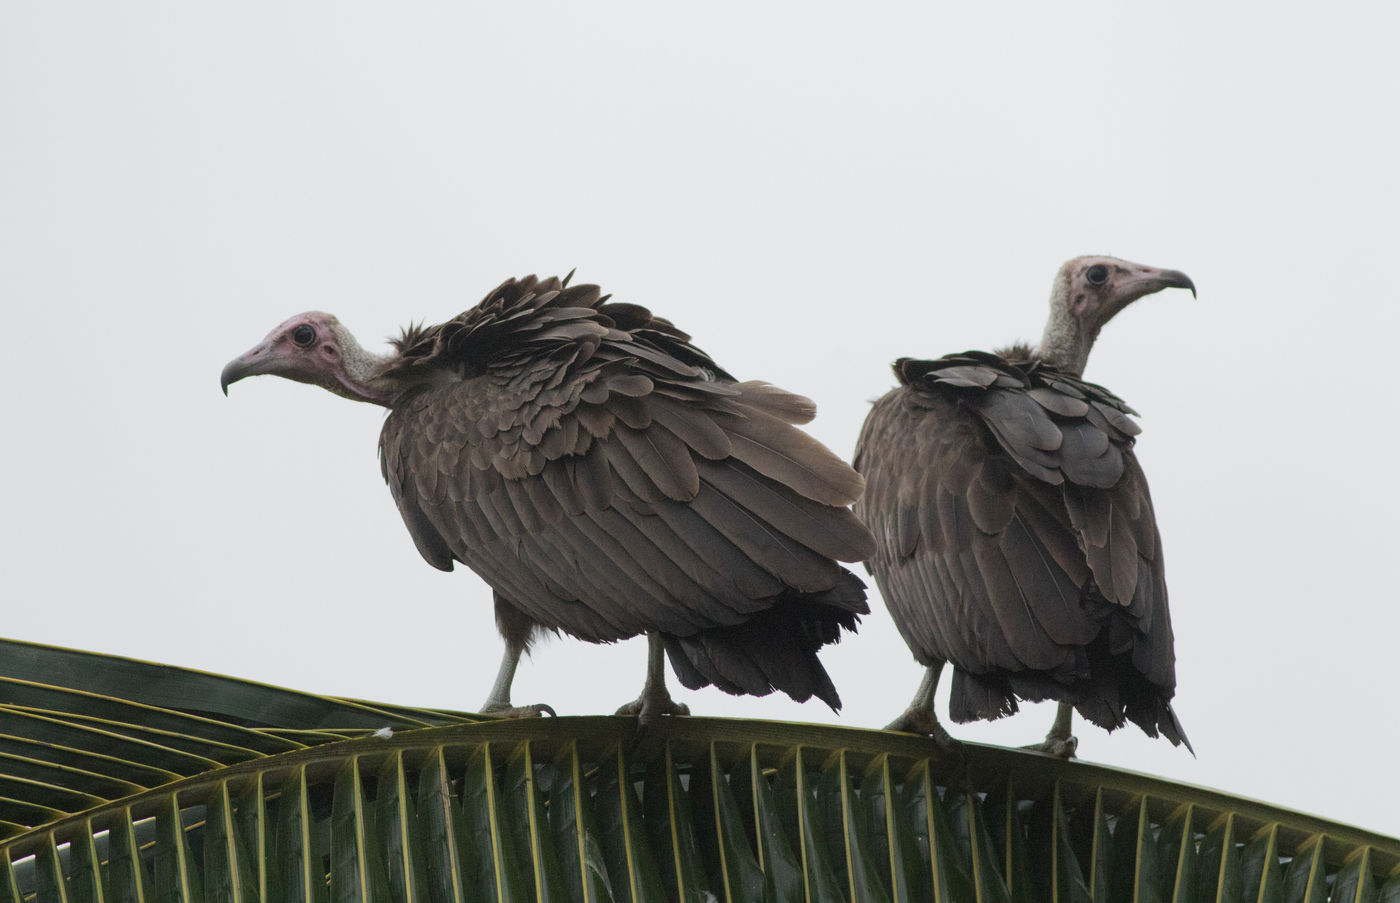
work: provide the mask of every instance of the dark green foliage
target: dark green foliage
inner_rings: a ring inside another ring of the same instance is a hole
[[[131,719],[151,718],[179,738],[111,720],[89,746],[46,747],[22,736],[0,734],[12,750],[5,811],[34,819],[31,825],[0,819],[0,903],[708,903],[1325,903],[1400,903],[1400,841],[1267,805],[1120,771],[1000,748],[967,746],[965,763],[942,762],[928,740],[880,731],[698,718],[664,718],[639,743],[632,718],[481,721],[439,712],[347,703],[218,678],[224,697],[251,706],[262,692],[315,724],[248,725],[246,718],[217,719],[54,686],[43,690],[58,726],[71,715],[70,741],[81,743],[88,708]],[[371,734],[354,724],[378,712],[400,732]],[[23,691],[31,699],[46,676],[31,655]],[[202,771],[160,773],[152,763],[208,763]],[[240,731],[240,753],[229,762],[227,739]],[[141,749],[150,754],[125,761],[115,756]],[[188,683],[171,668],[171,687]]]
[[[1049,760],[1021,753],[984,752],[1025,770],[1021,780],[1004,773],[981,790],[947,787],[934,759],[810,742],[826,730],[845,741],[857,732],[802,728],[787,747],[770,743],[779,726],[755,724],[771,741],[751,746],[699,739],[700,718],[665,722],[686,728],[643,756],[616,742],[629,722],[615,719],[560,719],[537,740],[518,739],[528,726],[509,724],[433,729],[386,741],[369,738],[217,770],[206,781],[150,790],[13,838],[0,847],[16,866],[0,869],[0,900],[254,903],[290,901],[417,903],[423,901],[698,903],[713,899],[734,903],[838,903],[1095,901],[1356,903],[1399,898],[1387,873],[1400,862],[1400,844],[1388,840],[1359,844],[1302,826],[1219,808],[1219,800],[1185,803],[1105,781],[1106,769],[1055,763],[1061,777],[1031,779]],[[872,732],[862,738],[874,748],[887,736]]]

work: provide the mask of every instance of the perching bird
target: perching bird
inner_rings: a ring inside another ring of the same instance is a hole
[[[222,388],[249,375],[275,374],[390,409],[379,442],[382,472],[417,548],[429,564],[447,571],[464,562],[492,587],[505,656],[483,711],[517,716],[552,711],[545,705],[512,707],[509,691],[520,656],[542,629],[558,630],[595,643],[649,634],[647,682],[638,700],[621,709],[649,721],[662,714],[685,712],[664,687],[663,647],[682,684],[693,689],[712,684],[731,694],[764,695],[777,688],[799,702],[814,696],[839,709],[839,696],[816,653],[868,613],[863,583],[836,562],[863,560],[874,548],[870,534],[847,507],[859,496],[864,482],[848,465],[798,428],[816,413],[811,401],[761,382],[737,382],[668,321],[635,304],[609,303],[596,286],[532,277],[504,282],[475,307],[440,326],[407,328],[386,356],[365,351],[333,316],[313,311],[289,319],[221,372]]]
[[[877,551],[868,563],[896,625],[927,674],[909,708],[889,728],[930,734],[948,749],[955,745],[934,715],[934,690],[945,662],[954,665],[949,715],[958,723],[1016,713],[1019,700],[1059,700],[1059,714],[1040,749],[1061,756],[1074,755],[1070,708],[1109,731],[1132,720],[1148,734],[1190,745],[1170,705],[1175,687],[1174,656],[1161,544],[1146,480],[1133,452],[1136,413],[1108,390],[1080,379],[1091,348],[1103,325],[1134,300],[1169,287],[1196,289],[1187,275],[1106,257],[1080,257],[1064,264],[1053,282],[1050,317],[1038,349],[1018,345],[993,354],[971,351],[934,360],[899,359],[893,366],[900,386],[876,401],[862,428],[854,463],[866,479],[866,491],[854,509],[875,534]]]

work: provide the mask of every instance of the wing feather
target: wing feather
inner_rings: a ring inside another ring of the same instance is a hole
[[[669,400],[657,399],[652,406],[652,413],[655,422],[666,429],[695,454],[712,461],[727,458],[732,454],[732,444],[727,433],[715,423],[711,414],[701,406],[682,406]]]
[[[643,430],[622,426],[615,431],[616,442],[609,443],[610,459],[616,468],[619,457],[626,457],[648,477],[648,488],[653,486],[668,499],[684,501],[694,497],[699,490],[700,479],[694,458],[684,443],[673,433],[663,427],[656,426]],[[634,486],[633,490],[646,499],[650,497]]]
[[[807,397],[795,394],[761,381],[749,381],[736,384],[735,388],[741,393],[744,404],[750,408],[761,410],[785,423],[797,425],[809,423],[816,416],[816,404]]]
[[[729,435],[733,456],[758,472],[814,500],[833,507],[843,507],[855,502],[863,488],[863,481],[858,474],[814,439],[764,411],[752,408],[747,417],[721,415],[715,420]]]
[[[703,484],[690,506],[713,528],[784,584],[801,592],[820,592],[834,585],[841,570],[835,562],[816,553],[775,529],[708,484]]]
[[[994,614],[1000,631],[1018,661],[1025,667],[1038,670],[1052,670],[1060,664],[1063,657],[1056,644],[1041,625],[1032,606],[1042,606],[1046,600],[1036,593],[1044,588],[1037,585],[1029,573],[1026,561],[1009,561],[1007,548],[999,543],[979,542],[974,547],[970,556],[965,553],[959,556],[964,569],[976,572],[968,577],[979,580],[985,589],[985,600]]]
[[[767,605],[763,595],[754,596],[739,589],[732,575],[721,569],[735,551],[731,545],[722,550],[718,560],[711,560],[698,554],[672,527],[668,521],[653,510],[648,511],[636,506],[613,509],[619,515],[628,519],[638,532],[657,545],[666,558],[684,573],[687,579],[704,592],[714,620],[718,623],[735,623],[741,616],[760,610]],[[775,581],[764,586],[774,590],[782,588]],[[711,551],[718,544],[711,543]]]
[[[723,496],[732,500],[768,525],[820,555],[838,560],[849,557],[865,558],[875,550],[868,530],[846,509],[838,509],[834,515],[829,507],[821,505],[783,486],[762,478],[744,465],[731,462],[716,464],[705,462],[702,466],[703,481]]]
[[[739,546],[718,530],[691,505],[663,504],[652,507],[655,515],[671,529],[672,533],[698,557],[712,564],[724,574],[737,590],[739,598],[751,600],[766,599],[778,595],[785,587],[779,576],[748,554]]]

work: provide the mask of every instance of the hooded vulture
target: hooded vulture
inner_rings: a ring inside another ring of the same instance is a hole
[[[685,712],[664,687],[663,649],[682,684],[693,689],[713,684],[729,694],[765,695],[777,688],[799,702],[815,696],[837,709],[840,697],[816,653],[868,613],[863,583],[837,562],[862,560],[873,552],[873,539],[848,508],[862,492],[862,477],[797,427],[815,416],[811,401],[761,382],[737,382],[670,322],[635,304],[609,303],[596,286],[532,277],[504,282],[476,306],[441,326],[408,328],[383,356],[365,350],[333,316],[313,311],[288,320],[222,370],[222,386],[256,374],[274,374],[389,409],[378,444],[382,472],[413,541],[429,564],[446,571],[463,562],[494,589],[496,622],[506,646],[499,673],[482,711],[516,716],[551,711],[547,705],[511,706],[510,688],[519,658],[543,628],[599,643],[649,635],[647,682],[639,699],[620,710],[648,721],[662,714]]]
[[[1070,710],[1111,731],[1132,720],[1148,734],[1190,745],[1170,705],[1176,683],[1161,543],[1145,478],[1133,452],[1136,413],[1114,394],[1080,377],[1099,329],[1132,301],[1168,287],[1196,290],[1187,275],[1106,257],[1081,257],[1063,264],[1053,283],[1050,317],[1038,349],[1019,346],[992,353],[972,351],[932,360],[899,359],[893,366],[899,385],[876,402],[863,425],[854,462],[867,483],[855,510],[874,533],[877,551],[867,564],[904,639],[927,672],[912,704],[889,728],[930,734],[947,748],[956,747],[934,714],[934,690],[945,662],[953,665],[949,715],[958,723],[1016,713],[1019,701],[1059,700],[1056,722],[1039,749],[1061,756],[1074,755]]]

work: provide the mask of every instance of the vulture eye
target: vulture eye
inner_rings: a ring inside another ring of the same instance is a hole
[[[1102,286],[1107,282],[1109,274],[1108,268],[1103,265],[1093,265],[1086,272],[1086,278],[1090,285],[1095,286]]]
[[[316,340],[316,334],[314,329],[310,325],[303,324],[296,327],[292,333],[292,340],[297,346],[305,348],[310,346]]]

